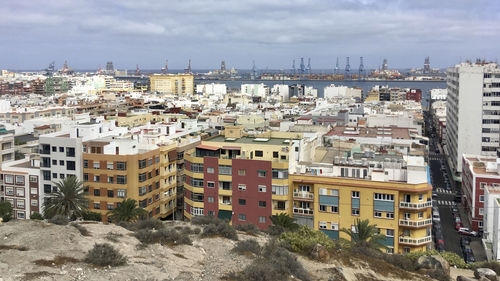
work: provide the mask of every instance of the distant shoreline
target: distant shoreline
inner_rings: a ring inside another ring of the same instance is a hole
[[[242,81],[252,81],[261,82],[265,81],[267,82],[271,81],[280,82],[295,82],[293,81],[302,82],[312,82],[316,81],[327,82],[364,82],[371,82],[369,83],[378,82],[446,82],[446,80],[358,80],[354,79],[334,80],[309,79],[294,80],[288,79],[289,80],[277,79],[201,79],[195,77],[194,80],[197,81],[218,81],[222,82],[237,81],[235,82]]]

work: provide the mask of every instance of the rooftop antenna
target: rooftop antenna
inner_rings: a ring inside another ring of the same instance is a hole
[[[350,78],[350,70],[349,57],[350,56],[346,57],[345,75],[346,80],[347,79]]]

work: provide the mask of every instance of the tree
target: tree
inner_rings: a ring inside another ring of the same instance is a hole
[[[57,191],[52,193],[51,195],[44,204],[44,216],[50,218],[56,215],[61,215],[70,218],[74,216],[78,217],[88,210],[88,201],[85,194],[82,182],[78,180],[75,176],[69,176],[55,183]]]
[[[368,219],[364,220],[356,219],[356,222],[354,226],[354,231],[351,229],[342,228],[341,231],[349,235],[351,239],[351,243],[355,246],[364,247],[368,247],[374,249],[378,249],[387,247],[381,242],[385,240],[385,236],[380,234],[377,228],[377,225],[370,225],[369,221]]]
[[[138,219],[143,216],[147,215],[147,211],[137,206],[136,200],[130,199],[124,199],[116,208],[112,210],[107,213],[113,222],[128,221],[126,222],[134,221]]]
[[[279,213],[281,214],[269,216],[271,221],[274,226],[281,227],[286,230],[293,230],[291,231],[298,229],[298,225],[299,224],[295,223],[295,219],[284,213]]]
[[[0,219],[4,222],[6,222],[12,219],[13,210],[11,204],[7,201],[1,201],[0,204]]]

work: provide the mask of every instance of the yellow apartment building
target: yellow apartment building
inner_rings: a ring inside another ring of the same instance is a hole
[[[182,95],[192,95],[194,87],[194,76],[191,74],[154,74],[150,76],[150,88],[151,92],[157,92],[169,94]]]

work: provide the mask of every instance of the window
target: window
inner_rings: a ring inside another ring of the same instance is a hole
[[[247,190],[246,189],[246,185],[244,184],[238,184],[238,190],[243,191]]]
[[[320,211],[324,212],[328,211],[326,210],[327,208],[326,207],[328,206],[324,205],[320,205],[319,208]]]
[[[246,174],[246,170],[244,169],[239,169],[238,172],[238,176],[245,176]]]
[[[266,186],[264,185],[258,185],[258,191],[261,192],[266,192]]]
[[[66,161],[66,169],[69,170],[76,170],[75,165],[75,161]]]
[[[331,212],[334,213],[338,213],[338,206],[331,206]]]
[[[10,184],[14,184],[14,176],[12,175],[5,175],[4,177],[5,183]],[[49,173],[49,181],[50,179],[50,171]]]
[[[109,198],[113,198],[114,196],[114,190],[107,190],[107,195]]]
[[[255,156],[258,157],[263,157],[263,151],[260,150],[256,150],[255,152]]]
[[[487,183],[481,182],[480,185],[480,189],[484,189],[484,188],[486,184]]]
[[[280,159],[282,160],[286,160],[286,155],[281,155]]]
[[[24,188],[16,188],[16,196],[23,197],[25,196],[25,192]]]
[[[93,193],[95,197],[96,196],[100,196],[100,189],[94,189]]]
[[[147,206],[147,199],[143,199],[145,200],[140,200],[138,203],[139,207],[144,208],[148,207]]]
[[[418,214],[418,218],[421,219],[424,217],[423,212],[419,212]]]
[[[147,177],[146,178],[146,173],[140,173],[138,176],[138,180],[139,182],[143,182],[146,181]]]
[[[375,211],[374,213],[374,217],[379,218],[383,217],[382,216],[382,212],[378,211]]]
[[[127,179],[126,176],[122,175],[117,175],[116,178],[116,183],[119,184],[125,184],[127,183]]]
[[[94,203],[93,206],[94,204],[94,209],[100,209],[100,203]]]
[[[418,196],[418,200],[421,201],[423,201],[423,194],[419,194]]]
[[[354,233],[358,233],[357,227],[354,225],[351,226],[351,231]]]
[[[288,186],[274,185],[272,185],[272,194],[277,195],[288,195]]]
[[[214,216],[215,214],[215,212],[213,211],[207,211],[207,215],[210,216]]]
[[[31,188],[30,191],[30,193],[35,195],[38,194],[38,188]]]
[[[51,193],[52,189],[51,185],[49,184],[44,184],[44,193]]]
[[[191,171],[194,172],[199,173],[203,173],[204,169],[204,168],[203,164],[197,163],[191,163]]]
[[[479,215],[484,215],[484,208],[479,208]]]
[[[113,183],[114,182],[114,178],[111,176],[107,178],[107,182],[109,183]]]
[[[94,176],[94,182],[100,182],[100,176]]]
[[[358,191],[352,191],[352,198],[360,198],[360,192]]]
[[[38,200],[34,199],[32,199],[31,202],[31,206],[35,206],[34,207],[38,206]]]
[[[244,214],[239,214],[238,217],[240,221],[246,221],[246,215]]]
[[[386,229],[386,236],[393,237],[394,237],[394,230],[392,229]]]
[[[327,229],[327,223],[325,222],[319,222],[319,229]]]
[[[57,178],[58,173],[57,175],[57,173],[52,173],[52,177],[55,178]]]
[[[352,211],[352,215],[357,216],[361,215],[360,214],[360,212],[359,208],[353,208]]]
[[[216,173],[215,172],[215,169],[212,167],[207,167],[207,173],[212,174]]]
[[[117,197],[120,198],[125,198],[126,196],[126,190],[124,189],[118,189],[116,193],[117,193]]]
[[[286,210],[286,202],[284,201],[277,201],[277,206],[276,210]]]
[[[214,203],[214,197],[210,196],[207,197],[207,202],[210,203]]]
[[[266,207],[266,201],[259,201],[258,204],[259,207]]]
[[[207,187],[210,188],[214,188],[215,186],[215,182],[207,182]]]
[[[59,164],[60,166],[64,166],[65,161],[63,160],[59,160]]]
[[[219,165],[219,169],[218,167],[219,174],[224,175],[231,175],[232,173],[232,168],[231,166],[223,165]]]
[[[43,180],[48,181],[52,180],[51,179],[51,175],[50,171],[44,170],[43,169],[42,174]],[[8,183],[7,180],[7,176],[5,177],[6,179],[6,183]]]
[[[107,205],[107,209],[109,210],[113,210],[114,208],[114,204],[110,203],[108,204]]]
[[[481,228],[483,228],[483,221],[479,221],[478,223],[478,227]]]
[[[24,181],[24,176],[17,176],[19,175],[15,176],[16,185],[17,184],[24,184],[25,180]]]
[[[83,181],[85,181],[85,182],[89,180],[89,176],[88,173],[84,173],[83,176]]]
[[[258,170],[258,177],[266,177],[266,171],[262,170]]]
[[[394,213],[391,212],[387,212],[386,214],[386,218],[389,219],[394,219]]]
[[[7,187],[5,188],[6,194],[6,195],[10,195],[13,196],[14,194],[14,188],[12,187]]]
[[[88,168],[89,161],[87,160],[83,160],[83,168]]]
[[[199,208],[193,207],[192,209],[191,207],[191,212],[193,216],[203,216],[204,214],[204,208]]]
[[[36,176],[29,176],[29,181],[33,183],[39,182],[38,181],[38,177]]]
[[[148,160],[148,166],[154,165],[153,164],[153,158],[149,159]]]
[[[310,192],[310,186],[308,185],[299,185],[299,191],[302,192]],[[321,190],[320,188],[320,195],[321,193],[321,192],[322,188]],[[327,190],[325,189],[323,189],[323,190]],[[325,194],[326,196],[326,191]]]
[[[143,187],[139,187],[139,196],[141,196],[145,195],[148,191],[147,186],[141,186]]]
[[[146,159],[141,159],[143,160],[138,160],[138,168],[141,169],[145,168],[146,166]]]
[[[338,223],[333,223],[332,221],[331,225],[331,229],[334,230],[338,231],[339,230],[339,226]]]
[[[479,198],[479,202],[484,202],[484,195],[480,195]]]
[[[264,216],[259,216],[259,223],[266,223],[266,217]]]
[[[287,179],[288,177],[288,170],[286,169],[272,169],[272,178],[275,179]]]
[[[63,153],[64,151],[64,147],[59,147],[59,152]]]
[[[279,157],[279,153],[276,151],[274,151],[273,154],[273,158],[278,158]]]
[[[59,173],[59,177],[62,179],[66,178],[65,177],[65,174],[61,173],[60,175]],[[68,177],[73,175],[68,174]]]
[[[204,183],[203,179],[191,178],[191,186],[196,187],[204,187]]]
[[[126,162],[116,162],[117,170],[126,170]]]
[[[378,193],[374,193],[374,198],[375,200],[390,201],[394,201],[394,195],[392,194],[386,194]]]
[[[66,150],[66,156],[69,157],[75,157],[75,148],[71,147],[67,147]]]
[[[56,146],[52,146],[52,152],[57,152],[57,147]],[[43,145],[44,149],[46,147],[44,146],[49,147],[50,147],[50,145]]]
[[[246,200],[244,199],[239,199],[238,201],[239,205],[246,205]]]
[[[113,170],[114,169],[114,165],[113,162],[107,162],[107,169],[109,170]]]

